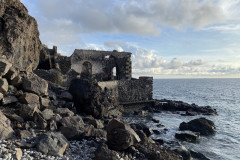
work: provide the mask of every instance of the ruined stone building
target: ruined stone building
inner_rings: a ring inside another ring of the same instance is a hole
[[[52,50],[48,48],[48,56],[49,61],[47,65],[51,68],[58,68],[67,78],[69,83],[73,78],[79,77],[84,78],[93,78],[97,80],[99,85],[102,89],[108,90],[113,96],[117,97],[120,103],[123,104],[139,103],[148,102],[152,100],[152,93],[153,77],[140,77],[137,79],[132,78],[132,70],[131,53],[129,52],[107,51],[86,50],[82,50],[76,49],[70,57],[62,56],[56,54],[57,47],[54,46]]]

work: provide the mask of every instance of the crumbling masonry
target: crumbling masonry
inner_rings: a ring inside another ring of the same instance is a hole
[[[58,68],[63,74],[67,75],[67,81],[70,82],[74,78],[78,77],[85,78],[93,78],[97,80],[99,85],[103,90],[108,90],[111,94],[109,95],[115,96],[121,104],[125,104],[140,103],[148,102],[152,100],[152,93],[153,77],[139,77],[139,79],[132,79],[132,70],[131,53],[129,52],[107,51],[85,50],[80,50],[76,49],[70,57],[60,56],[57,52],[55,45],[52,50],[48,49],[49,64],[50,68]]]

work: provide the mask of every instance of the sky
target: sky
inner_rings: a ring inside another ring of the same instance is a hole
[[[58,50],[62,55],[71,56],[75,49],[116,50],[120,51],[132,52],[133,77],[152,76],[155,78],[240,78],[240,0],[19,0],[29,9],[29,14],[37,20],[40,32],[40,38],[43,44],[46,44],[50,49],[54,45],[58,45]]]

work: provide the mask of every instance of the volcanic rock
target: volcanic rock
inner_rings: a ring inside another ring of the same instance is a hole
[[[18,102],[18,100],[15,96],[7,95],[9,96],[5,96],[2,100],[2,104],[4,105],[7,105],[13,103]]]
[[[45,110],[41,112],[41,114],[45,120],[50,120],[54,115],[53,111],[50,109],[45,109]]]
[[[75,114],[67,108],[57,108],[55,111],[55,113],[61,115],[63,117],[73,116]]]
[[[36,68],[39,62],[39,58],[42,47],[42,45],[40,41],[39,36],[38,26],[36,20],[32,17],[28,15],[28,11],[22,3],[18,0],[2,0],[0,7],[0,56],[5,55],[8,60],[13,64],[19,68],[32,70]]]
[[[107,128],[107,140],[109,148],[113,149],[114,150],[120,150],[118,151],[124,150],[136,143],[141,141],[139,137],[133,129],[127,124],[120,121],[116,119],[113,119],[108,123]]]
[[[187,123],[186,122],[182,122],[179,127],[180,130],[189,130],[194,132],[198,132],[202,135],[211,135],[215,133],[216,131],[216,127],[214,123],[212,121],[205,118],[197,118],[199,119],[195,119]]]
[[[119,154],[115,151],[109,149],[107,145],[103,143],[103,144],[100,145],[97,149],[95,153],[95,159],[98,160],[116,160],[120,158]]]
[[[0,102],[3,98],[3,95],[0,91]]]
[[[13,129],[11,127],[11,122],[0,110],[0,140],[4,140],[12,137],[14,133]]]
[[[73,97],[74,96],[70,95],[72,94],[66,91],[65,91],[60,94],[60,98],[67,101],[72,101]]]
[[[25,92],[19,99],[20,102],[24,104],[39,104],[39,96],[35,94],[31,93],[29,93]]]
[[[78,140],[83,138],[85,133],[84,123],[81,117],[79,116],[74,116],[70,117],[66,117],[61,119],[60,122],[61,125],[60,130],[63,135],[69,140]]]
[[[42,108],[48,108],[50,105],[51,101],[47,98],[40,97],[40,100]]]
[[[174,151],[178,153],[182,156],[183,160],[192,160],[191,154],[190,151],[187,150],[184,146],[180,146],[180,147],[174,150]]]
[[[1,79],[0,77],[0,92],[5,95],[8,91],[8,83],[6,79],[4,78]]]
[[[84,117],[83,119],[85,123],[93,125],[95,128],[99,128],[100,129],[104,128],[104,126],[101,120],[94,119],[92,116],[86,116],[88,117]]]
[[[39,113],[40,111],[37,104],[27,104],[29,105],[22,104],[20,111],[20,113],[21,117],[25,120],[31,120],[33,119],[34,113]]]
[[[67,140],[61,133],[49,132],[45,134],[44,134],[39,137],[39,141],[36,146],[38,151],[43,153],[47,155],[52,155],[54,156],[59,155],[63,155],[63,154],[68,146],[69,145]]]
[[[2,59],[0,57],[0,76],[4,76],[9,70],[12,65],[12,64],[7,61],[8,60]]]
[[[189,131],[185,131],[183,132],[179,132],[175,134],[175,138],[179,139],[179,140],[191,142],[197,142],[199,139],[200,133],[196,133]]]
[[[40,96],[43,95],[47,95],[48,93],[48,85],[47,81],[46,81],[43,79],[34,74],[30,74],[28,77],[23,79],[23,85],[22,83],[23,90],[29,92],[34,93]]]

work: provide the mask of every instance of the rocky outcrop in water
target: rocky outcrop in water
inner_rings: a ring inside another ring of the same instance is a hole
[[[189,130],[194,132],[198,132],[202,135],[213,135],[216,131],[216,127],[214,123],[212,121],[205,118],[197,118],[199,119],[195,119],[187,123],[185,122],[181,123],[179,127],[180,130]]]
[[[217,115],[217,111],[211,107],[209,106],[199,106],[195,104],[189,104],[185,102],[180,101],[176,101],[163,99],[164,100],[155,100],[154,105],[154,107],[149,108],[149,110],[154,112],[169,111],[175,113],[180,112],[182,111],[186,113],[184,114],[181,115],[187,116],[204,115]]]
[[[36,68],[39,62],[39,58],[42,47],[41,40],[40,42],[39,35],[38,26],[36,20],[28,14],[28,11],[22,3],[18,0],[1,0],[0,11],[0,56],[5,55],[9,61],[17,67],[22,69],[31,70]]]

